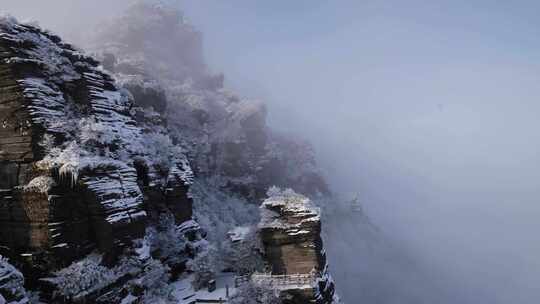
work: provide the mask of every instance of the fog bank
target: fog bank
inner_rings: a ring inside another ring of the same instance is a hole
[[[458,1],[446,2],[346,1],[337,3],[321,1],[276,2],[251,4],[244,0],[241,5],[211,1],[188,4],[188,14],[205,34],[209,60],[226,73],[230,84],[247,93],[265,98],[270,105],[271,122],[276,127],[308,137],[314,144],[334,189],[348,196],[358,191],[368,213],[382,232],[384,244],[366,246],[366,232],[351,225],[359,220],[337,217],[329,229],[330,258],[337,282],[345,300],[352,303],[368,300],[378,303],[534,303],[540,296],[534,285],[540,278],[538,223],[539,171],[538,119],[540,90],[538,22],[533,13],[538,8],[535,3],[503,4]]]

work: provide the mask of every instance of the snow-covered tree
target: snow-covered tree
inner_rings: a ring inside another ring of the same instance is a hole
[[[250,281],[239,288],[235,294],[229,299],[229,303],[234,304],[281,304],[282,302],[279,297],[279,291],[275,290],[268,284],[260,282],[255,283],[255,282]]]
[[[107,126],[103,123],[97,122],[93,116],[88,118],[84,118],[79,121],[79,127],[80,133],[79,137],[82,144],[96,145],[101,146],[113,143],[115,141],[120,139],[118,134],[110,131]]]
[[[168,267],[164,265],[158,260],[151,259],[144,269],[142,278],[138,282],[140,283],[140,287],[144,288],[144,293],[141,299],[142,304],[165,303],[175,299],[172,295],[173,289],[169,283],[170,276]]]
[[[183,156],[183,151],[178,145],[174,145],[169,135],[161,133],[154,132],[143,135],[141,150],[146,154],[149,162],[155,164],[159,170],[165,176],[178,159],[176,158]]]
[[[9,263],[8,259],[0,255],[0,303],[28,303],[27,293],[24,287],[24,278],[22,274],[15,267]]]
[[[47,280],[54,284],[58,289],[61,294],[67,297],[73,297],[82,292],[88,291],[100,286],[106,286],[107,282],[110,282],[114,280],[116,276],[113,270],[101,265],[101,256],[96,254],[91,254],[85,258],[55,273],[55,277]]]
[[[230,269],[239,274],[245,275],[246,274],[250,274],[257,271],[263,271],[265,265],[261,254],[262,250],[262,245],[258,236],[257,231],[254,227],[240,227],[234,230],[245,230],[239,238],[235,240],[235,236],[230,237],[228,241],[224,242],[223,251],[219,253],[223,256],[225,269],[226,268]]]
[[[172,266],[176,265],[186,260],[186,247],[187,243],[185,237],[179,230],[175,222],[174,217],[170,214],[165,214],[160,217],[158,224],[154,227],[148,227],[145,240],[150,247],[150,252],[156,257],[162,260],[166,263]]]
[[[205,180],[197,179],[190,189],[194,202],[193,209],[196,220],[208,234],[207,238],[211,243],[216,244],[220,243],[227,238],[228,232],[238,226],[248,226],[256,224],[259,220],[259,212],[258,207],[254,204],[250,204],[246,199],[219,189],[221,184],[219,179],[211,180]]]
[[[294,191],[293,189],[289,188],[282,189],[278,187],[274,186],[271,186],[267,191],[268,200],[269,199],[281,199],[285,201],[290,201],[301,200],[305,199],[305,196]]]
[[[219,261],[220,259],[218,252],[215,247],[210,244],[205,240],[199,240],[195,246],[196,254],[194,258],[187,263],[188,269],[194,273],[194,279],[193,283],[195,289],[199,289],[205,287],[210,280],[215,279],[215,274],[220,270],[221,266]]]

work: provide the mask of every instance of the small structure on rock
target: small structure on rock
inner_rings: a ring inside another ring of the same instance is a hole
[[[351,201],[350,203],[351,211],[361,214],[364,214],[364,211],[362,205],[360,201],[360,196],[358,193]]]

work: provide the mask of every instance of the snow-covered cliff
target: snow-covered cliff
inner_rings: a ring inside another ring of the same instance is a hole
[[[124,247],[130,245],[132,240],[143,236],[147,222],[156,220],[162,212],[171,212],[179,223],[191,219],[191,199],[186,192],[192,181],[192,173],[187,158],[157,123],[137,123],[132,102],[128,93],[118,88],[108,73],[104,72],[96,61],[69,45],[62,42],[60,38],[31,25],[20,24],[8,17],[0,19],[1,84],[0,111],[2,125],[0,129],[0,170],[5,177],[0,183],[0,234],[5,250],[4,255],[17,258],[32,270],[32,276],[37,278],[52,267],[65,265],[96,248],[106,254],[108,262],[112,262]]]
[[[0,253],[0,301],[42,301],[54,303],[94,302],[99,303],[181,303],[225,274],[240,278],[276,268],[273,251],[269,235],[264,225],[256,228],[261,216],[258,207],[268,188],[274,185],[292,187],[309,195],[329,194],[328,189],[314,161],[313,152],[308,145],[274,133],[266,124],[266,109],[262,103],[242,98],[224,87],[223,75],[209,73],[203,60],[201,34],[187,24],[180,12],[144,2],[130,7],[125,14],[101,29],[93,47],[94,57],[66,43],[59,37],[35,25],[20,23],[10,17],[0,17]],[[297,229],[291,226],[286,234],[294,241],[313,243],[303,269],[288,269],[297,271],[314,268],[319,271],[313,287],[333,291],[319,294],[319,303],[331,303],[334,289],[327,278],[317,213]],[[271,295],[274,287],[258,284],[265,294]],[[274,220],[287,222],[289,213],[285,212]],[[292,210],[294,205],[282,205],[282,210]],[[231,295],[231,303],[239,300]],[[267,215],[263,208],[263,223]]]

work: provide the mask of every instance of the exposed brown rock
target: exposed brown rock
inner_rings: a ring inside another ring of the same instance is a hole
[[[319,212],[317,208],[311,205],[309,199],[299,195],[282,196],[272,197],[263,202],[261,207],[262,219],[259,225],[261,237],[265,248],[266,256],[271,266],[273,274],[304,274],[309,273],[313,270],[320,271],[324,268],[325,263],[325,259],[322,253],[322,240],[320,236],[321,226]]]
[[[259,224],[260,234],[265,250],[265,257],[271,268],[272,275],[290,275],[290,281],[295,281],[295,275],[310,275],[312,283],[307,285],[301,284],[295,284],[280,286],[280,291],[283,302],[292,304],[303,303],[335,303],[333,282],[328,273],[325,254],[320,234],[321,230],[320,211],[313,205],[309,199],[289,190],[280,193],[276,193],[262,203],[261,210],[261,220]]]

